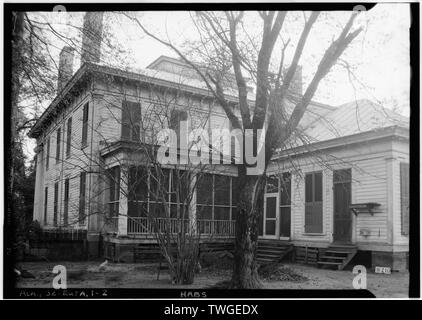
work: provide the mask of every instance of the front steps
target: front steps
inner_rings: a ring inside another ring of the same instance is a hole
[[[326,249],[321,252],[317,263],[319,267],[331,268],[335,268],[339,270],[343,270],[356,254],[357,252],[357,247],[352,245],[347,245],[333,244]]]
[[[287,254],[293,250],[293,246],[290,242],[275,240],[274,241],[268,240],[258,240],[257,257],[257,261],[259,265],[274,263],[282,260]]]

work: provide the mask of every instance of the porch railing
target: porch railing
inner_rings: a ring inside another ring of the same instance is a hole
[[[128,235],[140,235],[151,234],[157,231],[175,233],[181,232],[183,222],[183,230],[189,231],[189,220],[183,220],[175,218],[156,218],[152,221],[146,217],[128,217],[127,231]],[[201,220],[203,219],[197,221],[197,226],[196,224],[197,231],[201,234],[215,236],[235,236],[235,220]],[[195,228],[195,225],[190,226]]]

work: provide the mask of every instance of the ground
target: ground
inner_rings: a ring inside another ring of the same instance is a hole
[[[51,288],[53,278],[57,275],[52,273],[53,267],[60,264],[66,267],[68,273],[67,280],[68,288],[182,288],[186,289],[203,288],[210,288],[220,281],[230,279],[231,269],[202,269],[200,273],[196,275],[193,285],[172,285],[166,270],[161,270],[160,280],[157,280],[157,264],[151,263],[146,264],[136,263],[109,263],[104,267],[99,268],[101,262],[24,262],[17,267],[29,271],[35,278],[20,279],[16,285],[20,288]],[[353,289],[353,280],[356,275],[349,271],[343,271],[320,269],[312,266],[290,263],[283,263],[280,267],[280,277],[271,276],[263,279],[264,289]],[[368,271],[367,276],[367,288],[377,297],[392,298],[390,297],[403,298],[408,297],[409,272],[395,272],[389,275],[383,274],[378,274]]]

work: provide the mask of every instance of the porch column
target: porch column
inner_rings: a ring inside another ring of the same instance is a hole
[[[194,230],[192,230],[194,234],[197,234],[198,230],[197,221],[196,211],[197,193],[196,179],[197,179],[196,175],[194,175],[191,180],[190,183],[190,191],[192,194],[189,210],[189,217],[190,227]]]
[[[120,170],[120,187],[119,204],[119,208],[118,231],[118,236],[127,236],[127,227],[128,201],[127,197],[128,193],[128,184],[129,178],[128,176],[129,172],[127,167],[121,165]]]

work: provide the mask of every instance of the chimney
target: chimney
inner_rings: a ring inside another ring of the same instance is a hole
[[[81,65],[86,62],[92,62],[96,63],[100,61],[101,49],[101,45],[103,25],[103,16],[104,12],[87,12],[84,17],[83,29],[82,40],[82,44]]]
[[[57,94],[61,93],[60,92],[70,79],[72,77],[73,73],[73,67],[74,49],[68,46],[64,46],[60,53],[59,60],[58,80],[57,89]]]

